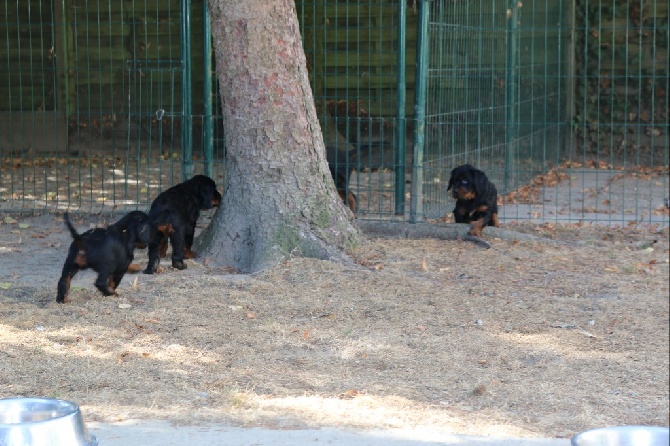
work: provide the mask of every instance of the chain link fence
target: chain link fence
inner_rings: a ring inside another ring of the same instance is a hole
[[[358,219],[449,223],[454,202],[446,190],[450,170],[466,161],[484,170],[498,187],[501,222],[522,221],[668,226],[670,44],[668,3],[662,1],[444,0],[374,0],[368,1],[296,0],[311,84],[330,161],[350,172],[348,187],[358,198]],[[145,209],[160,191],[196,173],[206,173],[222,184],[225,175],[223,133],[205,3],[201,0],[82,1],[78,0],[2,0],[0,12],[0,210],[12,213],[74,211],[93,213]]]

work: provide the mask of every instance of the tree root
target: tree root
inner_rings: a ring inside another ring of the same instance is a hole
[[[487,249],[492,247],[489,242],[478,237],[467,234],[470,229],[469,225],[456,223],[445,225],[423,224],[412,224],[404,222],[357,220],[356,223],[366,236],[372,236],[413,239],[430,238],[445,240],[464,240],[473,242]],[[553,240],[494,227],[487,227],[483,230],[485,235],[508,241],[529,241],[541,243],[570,245],[579,247],[579,244]]]
[[[462,239],[467,241],[471,241],[484,247],[489,250],[491,247],[490,243],[484,240],[479,237],[471,235],[466,233],[462,238]]]

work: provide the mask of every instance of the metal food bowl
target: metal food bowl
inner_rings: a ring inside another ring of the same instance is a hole
[[[650,426],[619,426],[615,427],[608,427],[595,429],[583,432],[573,437],[571,441],[573,446],[669,446],[670,440],[670,432],[669,428]]]
[[[97,439],[87,431],[78,405],[64,400],[45,398],[9,398],[0,400],[0,446],[97,446]]]

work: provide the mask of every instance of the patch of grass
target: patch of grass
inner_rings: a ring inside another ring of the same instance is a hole
[[[257,405],[254,400],[254,396],[244,392],[236,391],[231,391],[228,397],[228,402],[231,408],[240,409],[251,409],[257,407]]]

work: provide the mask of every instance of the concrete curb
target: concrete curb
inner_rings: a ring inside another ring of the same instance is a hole
[[[333,428],[282,430],[276,430],[261,428],[245,428],[222,425],[207,424],[199,426],[176,426],[164,421],[152,420],[143,420],[118,423],[87,423],[88,431],[97,437],[100,446],[128,446],[132,445],[153,446],[201,445],[252,446],[292,446],[296,445],[363,446],[416,446],[449,445],[467,446],[482,445],[511,446],[570,446],[570,439],[479,437],[439,433],[435,432],[402,429],[384,430],[345,430]]]

